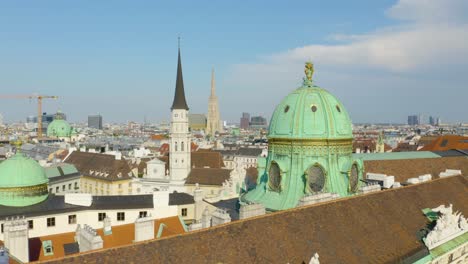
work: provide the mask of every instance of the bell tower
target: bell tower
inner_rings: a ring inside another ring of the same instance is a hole
[[[190,171],[191,165],[191,135],[189,129],[189,117],[188,119],[189,108],[186,102],[182,72],[182,67],[180,51],[180,46],[179,44],[178,55],[178,61],[175,93],[173,103],[171,109],[170,145],[169,157],[170,173],[170,180],[183,183]]]

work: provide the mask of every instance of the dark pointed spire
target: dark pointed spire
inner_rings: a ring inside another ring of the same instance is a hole
[[[182,109],[189,110],[189,108],[186,102],[184,88],[182,70],[182,68],[180,50],[180,36],[179,38],[178,59],[177,73],[176,82],[176,86],[174,98],[171,110],[176,109]]]

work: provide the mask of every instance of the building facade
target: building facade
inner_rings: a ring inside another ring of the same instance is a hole
[[[89,116],[88,117],[88,126],[89,128],[93,128],[97,129],[102,130],[103,126],[102,121],[102,116],[100,115],[91,115]]]
[[[243,112],[245,113],[242,113],[242,116],[240,120],[240,128],[246,130],[250,128],[250,115],[251,114]]]
[[[408,125],[412,126],[419,125],[420,123],[420,117],[417,115],[412,115],[408,116]]]
[[[266,118],[262,116],[252,116],[250,123],[250,128],[257,129],[267,129],[268,127],[268,123]]]

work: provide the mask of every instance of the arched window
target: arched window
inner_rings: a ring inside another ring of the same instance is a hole
[[[184,143],[182,140],[181,145],[181,151],[184,151]]]
[[[279,192],[281,189],[281,171],[279,166],[276,162],[272,162],[270,166],[269,173],[269,185],[271,190]]]
[[[325,173],[323,169],[320,165],[313,165],[315,166],[311,166],[306,172],[306,175],[308,184],[310,191],[315,192],[319,192],[323,190],[325,183]]]
[[[357,164],[353,164],[351,168],[351,170],[349,174],[349,187],[351,192],[356,192],[358,187],[359,179],[359,170]]]
[[[174,146],[174,150],[177,151],[178,151],[177,141],[176,143],[175,141]]]

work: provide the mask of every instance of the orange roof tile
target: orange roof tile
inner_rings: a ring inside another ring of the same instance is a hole
[[[461,136],[457,135],[444,135],[437,138],[430,143],[426,145],[422,148],[419,150],[424,151],[444,151],[454,149],[468,149],[468,137]]]
[[[44,261],[63,258],[65,256],[64,245],[75,242],[75,232],[70,232],[61,234],[47,236],[34,238],[30,238],[29,241],[30,261]],[[102,228],[97,230],[98,235],[102,236],[103,242],[103,248],[105,249],[123,246],[132,244],[135,237],[135,228],[133,223],[117,226],[113,226],[111,235],[104,236]],[[161,225],[164,225],[161,235],[159,238],[177,235],[185,233],[185,227],[178,216],[171,217],[153,220],[155,221],[154,230],[154,235],[156,239]],[[52,241],[54,255],[50,256],[45,256],[42,247],[42,242],[48,240]]]

